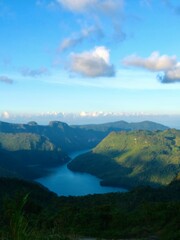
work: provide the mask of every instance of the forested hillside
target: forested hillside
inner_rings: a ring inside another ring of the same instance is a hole
[[[55,146],[62,149],[62,150],[67,152],[80,150],[94,147],[105,137],[112,131],[126,130],[126,131],[138,129],[139,130],[163,130],[167,129],[167,127],[157,123],[147,121],[138,123],[129,123],[122,121],[103,124],[87,125],[70,126],[65,123],[57,121],[49,122],[49,125],[39,125],[35,122],[30,122],[27,124],[14,124],[10,123],[0,122],[0,133],[29,133],[36,134],[47,137]]]
[[[155,131],[139,130],[133,131],[129,129],[113,132],[103,139],[110,130],[109,126],[106,130],[81,129],[77,127],[71,127],[63,123],[53,122],[46,126],[39,126],[33,122],[25,125],[19,124],[0,123],[0,176],[11,176],[11,178],[0,178],[0,239],[13,240],[21,239],[32,240],[56,240],[63,239],[69,240],[90,237],[109,239],[124,239],[147,240],[153,239],[164,240],[179,240],[180,236],[179,226],[180,216],[180,193],[179,176],[180,131],[175,130]],[[77,158],[69,164],[70,168],[77,171],[84,171],[94,174],[102,179],[101,184],[125,187],[129,188],[138,187],[126,193],[115,193],[99,195],[90,195],[82,197],[60,197],[38,184],[22,180],[22,178],[31,179],[47,174],[51,167],[66,163],[69,159],[65,151],[78,150],[82,148],[95,146],[101,139],[102,141],[90,152]],[[151,185],[157,188],[147,186],[141,187],[138,185]]]
[[[87,172],[97,176],[102,179],[101,185],[105,185],[118,186],[130,188],[141,185],[161,186],[169,184],[180,171],[180,131],[176,130],[166,130],[164,131],[158,131],[154,132],[150,131],[140,131],[118,132],[112,132],[99,144],[91,152],[78,157],[67,165],[73,171]]]
[[[118,130],[122,128],[128,131],[132,128],[145,129],[162,129],[166,128],[165,126],[152,122],[132,123],[120,122],[95,125],[96,126],[71,126],[62,122],[54,121],[45,126],[39,125],[35,122],[30,122],[27,124],[15,124],[3,122],[0,122],[0,176],[17,176],[29,179],[37,178],[48,173],[48,168],[60,165],[68,161],[67,153],[71,152],[94,147],[113,130]]]
[[[64,239],[68,240],[90,237],[108,239],[112,239],[157,240],[180,240],[180,234],[179,224],[180,218],[180,185],[178,180],[173,181],[170,185],[164,188],[156,189],[148,187],[134,189],[134,190],[127,193],[114,193],[98,195],[90,195],[82,197],[58,197],[39,185],[21,180],[14,179],[0,178],[0,235],[1,239],[12,240],[22,239],[47,240],[51,239],[55,240]]]
[[[69,159],[68,152],[80,150],[81,149],[90,148],[94,146],[104,137],[104,133],[97,134],[98,132],[94,133],[93,131],[89,130],[83,130],[71,128],[71,127],[64,123],[58,122],[51,122],[46,126],[41,126],[34,122],[31,122],[27,124],[15,124],[0,122],[0,176],[14,176],[27,179],[35,179],[48,174],[50,168],[66,163]]]
[[[0,133],[0,176],[15,176],[27,179],[34,179],[44,175],[48,173],[48,168],[52,168],[53,166],[57,166],[66,163],[69,159],[67,155],[60,149],[55,146],[47,137],[36,134],[28,133]]]
[[[101,132],[83,129],[76,128],[72,127],[65,123],[56,121],[54,121],[49,123],[49,125],[39,125],[35,122],[31,122],[27,124],[14,124],[10,123],[0,122],[0,132],[3,133],[13,133],[11,134],[18,133],[26,133],[37,134],[41,136],[44,136],[50,140],[56,147],[61,149],[66,152],[76,151],[84,149],[91,148],[97,145],[107,134]]]

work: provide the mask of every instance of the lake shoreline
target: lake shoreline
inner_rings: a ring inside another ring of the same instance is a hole
[[[69,158],[70,156],[70,161],[69,161],[65,164],[55,168],[51,169],[50,174],[46,176],[36,179],[35,181],[41,184],[50,190],[50,191],[54,192],[59,196],[83,196],[91,194],[99,194],[115,192],[127,192],[128,190],[121,187],[102,186],[101,183],[101,179],[97,177],[87,173],[83,173],[75,172],[72,171],[67,167],[68,163],[78,156],[91,151],[91,149],[84,149],[86,150],[77,151],[69,153],[68,154]]]

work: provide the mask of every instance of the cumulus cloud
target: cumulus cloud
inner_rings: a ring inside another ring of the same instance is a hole
[[[126,66],[130,66],[139,67],[147,69],[151,71],[161,71],[171,69],[177,62],[176,56],[161,55],[157,52],[153,52],[148,58],[143,58],[136,55],[132,55],[127,57],[123,60],[123,64]]]
[[[180,65],[178,64],[176,64],[178,65],[173,68],[169,70],[164,72],[163,74],[159,74],[157,77],[162,83],[169,83],[180,82]]]
[[[27,68],[23,68],[21,71],[22,75],[26,77],[36,77],[48,74],[48,69],[43,67],[42,68],[34,69]]]
[[[123,60],[123,64],[126,66],[130,66],[143,68],[154,72],[161,72],[157,75],[157,79],[161,81],[163,83],[171,83],[180,82],[180,64],[177,60],[177,57],[175,56],[161,55],[157,52],[153,52],[148,58],[143,58],[136,55],[132,55],[127,57]]]
[[[10,78],[6,76],[0,76],[0,82],[2,82],[8,84],[13,84],[14,81]]]
[[[111,77],[115,75],[115,71],[114,66],[110,64],[109,57],[109,51],[106,47],[102,46],[98,47],[97,47],[93,50],[88,52],[84,52],[79,54],[72,54],[71,56],[71,60],[70,69],[71,71],[79,74],[86,77],[94,77],[92,78],[105,76],[106,77]]]

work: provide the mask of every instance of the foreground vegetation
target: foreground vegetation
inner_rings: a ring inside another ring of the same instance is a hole
[[[180,215],[180,183],[178,179],[165,188],[155,189],[149,187],[139,188],[133,190],[127,193],[114,193],[99,195],[90,195],[82,197],[58,197],[41,186],[33,183],[15,179],[1,178],[0,181],[0,233],[1,239],[12,240],[32,239],[36,240],[45,239],[63,239],[83,237],[90,237],[112,239],[128,239],[132,238],[143,239],[151,239],[176,240],[180,239],[180,231],[179,227]]]
[[[68,164],[69,168],[74,171],[87,172],[96,176],[102,179],[101,185],[107,185],[123,187],[131,189],[140,185],[148,185],[156,187],[160,186],[164,186],[170,183],[180,171],[180,131],[173,129],[162,131],[131,131],[127,132],[123,131],[119,132],[112,132],[103,140],[90,152],[80,156]]]

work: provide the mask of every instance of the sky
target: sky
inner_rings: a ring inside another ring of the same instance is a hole
[[[179,46],[180,38],[180,0],[174,0],[35,0],[0,0],[0,120],[11,122],[27,122],[32,120],[45,124],[52,120],[64,121],[70,124],[95,123],[124,119],[130,121],[147,120],[154,120],[175,127],[180,127],[180,50]]]

